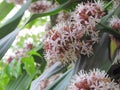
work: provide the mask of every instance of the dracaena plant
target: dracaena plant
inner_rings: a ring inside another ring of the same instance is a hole
[[[17,35],[21,29],[25,28],[25,26],[30,26],[29,28],[37,24],[38,25],[40,24],[39,17],[49,16],[51,21],[47,23],[45,30],[45,34],[42,42],[36,41],[40,43],[36,48],[30,43],[25,46],[21,52],[20,51],[16,55],[16,57],[10,57],[6,65],[11,65],[11,61],[16,61],[19,68],[21,68],[21,73],[17,72],[17,74],[13,75],[7,80],[7,84],[5,86],[2,90],[6,89],[7,90],[120,90],[120,74],[119,72],[120,66],[119,62],[120,58],[120,0],[8,0],[1,2],[0,7],[4,7],[8,5],[11,5],[9,9],[0,17],[1,21],[8,14],[10,10],[17,5],[21,7],[19,11],[11,18],[3,24],[1,22],[0,33],[0,56],[1,60],[4,55],[11,45]],[[30,14],[27,18],[23,20],[24,14],[25,11]],[[6,72],[3,76],[8,75]],[[13,66],[17,64],[12,63]],[[17,77],[12,79],[13,76]]]

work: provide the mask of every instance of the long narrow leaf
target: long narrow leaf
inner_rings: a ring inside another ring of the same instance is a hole
[[[98,68],[106,70],[108,70],[109,66],[110,68],[111,63],[109,59],[109,48],[108,47],[109,43],[109,39],[108,34],[104,33],[104,34],[101,39],[98,45],[97,43],[96,46],[94,48],[94,55],[89,58],[87,56],[83,56],[83,54],[80,59],[77,61],[79,63],[76,63],[74,71],[74,74],[81,70],[81,69],[90,70],[88,69]]]
[[[2,58],[9,48],[15,39],[17,34],[18,34],[19,30],[20,29],[16,29],[16,30],[12,32],[0,40],[0,60]]]
[[[37,14],[33,14],[28,22],[28,23],[37,18],[40,17],[51,15],[52,15],[56,14],[60,11],[65,7],[73,2],[72,0],[68,0],[68,1],[64,3],[53,9],[43,13]]]
[[[14,80],[11,80],[6,88],[6,90],[26,90],[30,84],[32,80],[35,75],[35,74],[34,72],[32,76],[29,76],[25,71],[21,76]]]
[[[31,85],[30,90],[38,90],[39,84],[40,81],[50,77],[51,76],[62,70],[64,67],[65,66],[62,66],[60,62],[57,62],[45,71],[44,72],[44,73],[37,78],[37,79],[33,81]]]
[[[46,90],[66,90],[67,86],[68,85],[71,78],[73,74],[73,69],[71,69],[66,72],[59,78],[54,82],[52,83],[54,84],[52,84],[45,89]]]
[[[29,1],[25,4],[23,6],[14,16],[5,23],[4,24],[1,28],[0,26],[0,40],[2,38],[11,32],[16,28],[20,21],[26,9],[27,9],[31,2],[31,0],[27,0]]]

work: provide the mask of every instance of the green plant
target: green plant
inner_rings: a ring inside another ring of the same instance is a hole
[[[99,85],[102,80],[106,86],[110,83],[113,87],[108,86],[105,90],[119,90],[120,88],[118,87],[120,75],[119,71],[120,47],[120,1],[118,0],[112,1],[114,0],[103,0],[104,2],[97,0],[48,0],[44,0],[40,1],[36,0],[21,0],[20,2],[16,0],[12,1],[13,0],[6,0],[13,3],[8,3],[5,1],[0,2],[0,10],[4,9],[4,12],[0,14],[0,20],[4,21],[5,18],[14,7],[16,7],[16,4],[20,4],[20,8],[13,17],[4,23],[0,22],[0,60],[1,58],[0,67],[0,90],[44,90],[77,90],[74,88],[83,89],[95,89],[92,82],[98,80]],[[15,46],[11,46],[21,29],[28,28],[29,30],[33,26],[45,25],[43,24],[48,21],[45,16],[50,17],[50,21],[47,26],[46,31],[41,34],[31,35],[27,34],[19,39],[20,41],[16,43],[18,49],[17,51]],[[86,79],[90,78],[94,79],[90,83],[83,81],[85,80],[76,82],[76,79],[74,75],[80,73],[77,77],[82,77],[82,75],[86,74]],[[11,56],[7,60],[3,57],[9,48],[12,48],[15,53],[15,57]],[[24,47],[24,42],[27,38],[31,38],[35,43],[28,43]],[[100,73],[103,75],[100,79],[95,77]],[[93,68],[99,68],[100,70],[104,70],[108,73],[105,73]],[[40,41],[41,35],[45,37],[43,42]],[[25,18],[25,11],[30,14]],[[72,78],[74,78],[74,82],[70,82]],[[100,86],[101,90],[106,87]],[[9,4],[9,8],[4,8],[8,6]],[[92,68],[93,71],[89,72]],[[108,74],[109,78],[105,75]],[[84,69],[86,71],[80,71]],[[113,78],[113,82],[111,82]],[[83,85],[86,84],[86,86]]]

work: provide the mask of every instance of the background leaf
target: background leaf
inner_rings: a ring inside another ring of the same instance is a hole
[[[81,69],[90,70],[88,69],[98,68],[102,70],[106,70],[107,71],[111,64],[111,62],[109,56],[109,38],[108,34],[104,33],[98,45],[97,43],[94,48],[94,55],[88,58],[87,56],[82,55],[76,63],[74,70],[74,74],[81,70]]]
[[[54,64],[49,68],[44,71],[38,78],[34,80],[31,84],[30,90],[37,90],[38,86],[39,88],[39,83],[40,81],[50,77],[55,74],[61,71],[62,69],[63,71],[64,66],[62,66],[60,62],[57,62]]]
[[[34,59],[31,55],[30,57],[24,57],[23,56],[22,61],[24,65],[24,69],[26,70],[29,75],[32,75],[35,71]]]
[[[71,78],[73,74],[73,69],[72,71],[71,69],[67,71],[60,77],[58,79],[45,89],[46,90],[66,90],[67,86],[68,85]]]
[[[0,40],[0,61],[4,55],[10,47],[14,40],[15,40],[17,33],[18,35],[19,29],[16,29],[16,30],[12,32]]]
[[[12,4],[5,3],[7,2],[4,0],[4,1],[0,3],[0,22],[3,18],[4,20],[4,17],[8,15],[9,12],[13,9],[14,5]],[[4,11],[3,12],[3,10],[4,10]]]
[[[27,9],[31,2],[31,0],[27,0],[29,1],[25,4],[23,6],[14,16],[5,23],[1,26],[3,27],[0,27],[0,39],[3,38],[3,37],[11,32],[16,28],[20,21],[26,9]]]
[[[32,74],[32,76],[30,76],[25,72],[23,72],[21,76],[20,76],[16,79],[11,80],[6,88],[6,90],[26,90],[29,86],[32,80],[35,75],[35,73]]]

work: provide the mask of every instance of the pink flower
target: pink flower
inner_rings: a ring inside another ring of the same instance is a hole
[[[59,23],[55,26],[47,33],[47,37],[44,42],[44,47],[46,52],[45,56],[47,60],[52,60],[53,62],[60,61],[63,63],[68,63],[73,61],[77,59],[78,55],[80,55],[79,52],[80,54],[81,42],[79,38],[78,38],[76,34],[77,34],[77,32],[71,29],[71,24],[68,22],[63,22]],[[81,36],[82,38],[82,35]]]
[[[120,19],[117,17],[113,17],[110,21],[110,26],[114,29],[120,32]]]
[[[73,29],[79,33],[80,32],[82,32],[83,36],[88,39],[84,40],[83,39],[82,46],[81,54],[86,55],[89,57],[90,56],[93,54],[93,45],[98,42],[99,42],[99,31],[95,28],[96,24],[96,22],[99,22],[101,17],[105,14],[103,8],[103,3],[100,1],[98,1],[94,3],[90,3],[92,2],[78,4],[78,5],[75,10],[71,15],[71,20],[73,27]]]
[[[105,14],[104,13],[102,6],[104,6],[99,1],[94,3],[93,3],[79,4],[76,8],[74,12],[73,11],[70,18],[70,22],[65,22],[64,20],[60,22],[55,26],[51,29],[53,30],[48,31],[46,36],[47,36],[44,42],[45,49],[46,53],[45,56],[47,60],[52,60],[53,63],[57,61],[59,61],[65,64],[65,63],[69,63],[75,61],[81,54],[89,56],[93,55],[93,45],[99,41],[99,31],[96,30],[95,25],[96,27],[96,22],[99,22],[101,17]]]
[[[106,71],[100,71],[99,69],[95,69],[93,70],[88,73],[83,70],[82,70],[72,78],[70,83],[68,87],[68,90],[120,90],[119,85],[118,86],[115,82],[114,84],[114,81],[110,79],[107,75],[108,74],[104,72]]]

